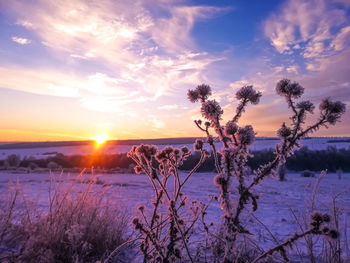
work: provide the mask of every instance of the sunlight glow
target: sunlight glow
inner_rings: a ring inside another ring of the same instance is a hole
[[[103,134],[100,134],[91,138],[94,140],[95,140],[97,145],[100,145],[104,143],[109,139],[107,135]]]

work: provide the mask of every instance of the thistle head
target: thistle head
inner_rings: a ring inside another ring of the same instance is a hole
[[[170,146],[167,146],[159,152],[156,156],[156,158],[158,161],[162,161],[168,158],[170,158],[170,155],[174,153],[174,148]]]
[[[189,101],[193,103],[198,101],[199,95],[198,91],[196,90],[188,90],[187,96],[189,100]]]
[[[198,86],[197,87],[196,89],[199,95],[199,98],[203,101],[204,101],[212,94],[210,85],[202,84]]]
[[[151,158],[157,154],[158,150],[157,146],[153,145],[147,145],[141,144],[140,146],[136,147],[135,152],[140,155],[144,156],[147,160],[151,160]]]
[[[261,96],[262,95],[261,92],[258,92],[254,90],[253,86],[244,86],[239,90],[237,91],[236,96],[237,100],[247,100],[249,101],[253,104],[258,104]]]
[[[276,86],[276,91],[278,95],[291,97],[294,98],[299,98],[304,93],[304,89],[300,84],[296,82],[292,82],[288,79],[283,79],[279,81]]]
[[[190,152],[189,148],[187,146],[183,146],[181,149],[182,153],[185,154],[189,154]]]
[[[194,144],[194,150],[197,151],[201,151],[203,148],[203,144],[204,144],[202,140],[198,139],[197,138]]]
[[[339,101],[334,101],[336,102],[331,101],[330,98],[327,98],[323,100],[320,105],[319,108],[321,112],[326,118],[327,122],[331,124],[331,125],[335,125],[340,119],[343,114],[345,113],[346,109],[346,105],[343,103]]]
[[[281,139],[289,137],[291,134],[291,129],[286,126],[284,122],[282,125],[282,126],[277,132],[278,137],[283,138]]]
[[[334,102],[329,99],[331,98],[327,98],[323,100],[320,105],[320,110],[327,111],[330,113],[335,114],[340,114],[344,113],[346,108],[344,103],[340,102],[341,101],[336,101]]]
[[[142,173],[142,168],[141,167],[137,165],[137,166],[134,167],[134,170],[136,174],[138,174]]]
[[[331,229],[330,231],[329,229],[328,236],[333,239],[338,239],[340,235],[340,234],[337,230],[333,229]]]
[[[214,100],[209,100],[202,103],[201,112],[203,116],[204,117],[209,120],[216,122],[220,118],[223,113],[223,111],[218,103]]]
[[[222,174],[219,174],[215,176],[214,179],[214,183],[215,185],[220,187],[221,186],[225,184],[226,182],[226,181]]]
[[[238,130],[238,125],[233,121],[228,121],[225,126],[225,130],[224,128],[225,133],[227,136],[234,135]]]
[[[242,145],[246,145],[248,146],[252,144],[254,142],[255,138],[255,133],[252,126],[250,125],[248,125],[242,128],[239,128],[237,134],[238,140]]]
[[[137,210],[141,211],[139,212],[144,212],[145,210],[145,206],[141,205],[140,204],[137,208]]]
[[[313,113],[313,111],[315,108],[315,107],[312,102],[311,103],[308,99],[307,101],[303,101],[299,102],[296,106],[296,108],[300,109],[300,110],[308,112]]]
[[[210,95],[212,94],[210,85],[202,84],[196,87],[196,89],[192,90],[188,90],[187,96],[189,100],[189,101],[193,103],[198,101],[199,99],[203,102],[207,100]]]

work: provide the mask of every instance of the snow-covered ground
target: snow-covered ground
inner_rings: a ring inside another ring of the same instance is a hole
[[[317,178],[305,178],[295,173],[291,173],[287,175],[287,181],[281,182],[273,178],[269,178],[256,188],[256,192],[260,194],[259,207],[258,211],[254,213],[269,229],[277,239],[282,240],[289,236],[297,230],[296,222],[291,212],[291,208],[297,214],[302,213],[308,206]],[[111,199],[126,207],[131,214],[135,212],[135,208],[137,204],[142,204],[147,206],[152,196],[152,189],[150,183],[145,175],[126,174],[104,174],[99,176],[100,182],[111,187],[108,193]],[[350,214],[350,174],[343,174],[341,181],[336,174],[327,174],[320,182],[317,193],[316,200],[316,209],[326,212],[331,205],[331,196],[347,189],[337,200],[337,206],[342,209],[343,213],[340,221],[340,225],[347,234],[350,241],[350,224],[349,220]],[[18,179],[23,187],[26,196],[36,200],[44,209],[48,204],[48,190],[50,179],[50,174],[15,174],[0,172],[0,192],[4,191],[8,186],[9,181],[15,181]],[[185,194],[190,198],[206,202],[208,201],[208,195],[218,195],[218,190],[213,184],[214,173],[196,173],[189,180],[184,190]],[[262,247],[267,246],[272,242],[270,237],[248,212],[245,219],[249,229],[253,229],[256,234],[256,238]],[[207,221],[210,222],[218,223],[222,214],[219,203],[213,202],[208,211]],[[66,180],[75,176],[64,175],[61,179]],[[84,184],[78,184],[79,187],[84,187]],[[97,188],[104,187],[100,183]],[[81,175],[87,177],[90,175]],[[347,229],[343,228],[347,225]],[[340,234],[344,235],[344,231]]]
[[[57,153],[61,153],[65,155],[87,155],[97,153],[113,154],[120,153],[126,153],[131,149],[132,145],[110,145],[106,144],[99,147],[92,145],[71,146],[53,147],[35,148],[13,149],[0,149],[0,160],[6,159],[7,156],[11,154],[19,154],[22,158],[31,156],[37,159],[44,158],[49,156],[53,156]],[[346,149],[350,147],[350,141],[345,141],[350,138],[310,138],[302,141],[302,145],[307,147],[311,150],[323,150],[330,146],[338,148],[346,148]],[[259,150],[272,148],[274,149],[276,144],[280,140],[271,138],[268,139],[258,138],[254,143],[251,148],[251,150]],[[177,144],[172,146],[179,148],[186,145],[192,150],[193,145],[191,144]],[[167,145],[157,145],[161,149]],[[217,148],[220,149],[221,145],[217,142]],[[339,140],[343,140],[343,142],[339,142]]]

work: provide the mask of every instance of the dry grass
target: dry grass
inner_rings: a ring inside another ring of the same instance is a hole
[[[110,204],[110,200],[106,197],[107,187],[96,186],[93,179],[87,185],[75,184],[74,181],[64,182],[55,180],[52,175],[49,190],[48,210],[42,211],[37,204],[27,200],[19,183],[13,186],[3,196],[0,214],[0,261],[5,262],[94,262],[105,259],[116,247],[125,242],[128,222],[127,212],[120,208]]]

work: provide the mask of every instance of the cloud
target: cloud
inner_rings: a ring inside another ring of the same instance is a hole
[[[13,37],[10,39],[15,42],[22,45],[30,44],[31,42],[31,40],[25,38],[17,37]]]
[[[338,54],[324,58],[319,60],[318,70],[311,72],[308,71],[296,74],[293,66],[285,67],[271,67],[270,61],[261,62],[239,81],[232,82],[229,89],[221,92],[221,96],[227,99],[228,104],[224,107],[225,111],[225,119],[231,118],[235,111],[236,100],[234,97],[235,92],[244,85],[252,85],[263,93],[259,105],[255,106],[249,106],[242,119],[242,124],[253,124],[260,136],[274,136],[270,131],[278,129],[280,124],[284,121],[288,123],[288,118],[290,115],[285,100],[275,93],[275,88],[277,81],[283,78],[288,78],[301,84],[305,89],[304,99],[310,100],[317,105],[324,97],[329,97],[333,100],[339,100],[347,104],[350,104],[350,78],[349,74],[350,70],[350,47],[348,49]],[[335,129],[332,127],[332,134],[344,136],[348,129],[347,122],[350,118],[350,111],[347,111],[342,122]],[[330,135],[324,130],[314,135],[319,136]]]
[[[153,131],[157,131],[165,127],[165,122],[162,120],[156,117],[155,115],[150,114],[146,116],[141,118],[141,120],[145,122],[148,125],[146,126],[151,126],[152,130]]]
[[[33,24],[27,21],[21,20],[19,20],[15,23],[18,25],[22,26],[26,28],[31,29],[33,28]]]
[[[305,86],[315,90],[315,93],[319,93],[322,89],[322,94],[325,96],[332,96],[332,97],[337,95],[341,97],[345,100],[350,100],[350,97],[346,91],[346,83],[350,83],[350,78],[349,74],[350,70],[350,65],[348,61],[350,60],[350,48],[349,48],[343,52],[336,55],[325,58],[319,60],[318,71],[314,72],[311,74],[304,74],[299,76],[300,80],[305,84]],[[339,89],[335,92],[336,87],[343,87],[341,93]]]
[[[301,73],[294,76],[290,74],[286,75],[300,82],[313,91],[314,95],[321,94],[325,96],[333,96],[335,90],[342,90],[345,95],[344,85],[350,82],[350,77],[348,73],[350,70],[350,66],[348,62],[350,58],[350,21],[346,14],[349,11],[348,6],[342,6],[333,2],[335,1],[317,0],[306,1],[302,0],[289,0],[276,12],[269,17],[265,23],[265,34],[279,53],[300,55],[300,57],[298,65],[287,67],[287,73]],[[306,70],[299,70],[303,68],[304,66]],[[347,99],[346,95],[343,99]]]
[[[264,96],[273,94],[275,85],[277,81],[287,75],[290,75],[291,70],[282,66],[273,67],[269,67],[266,63],[263,63],[258,66],[258,69],[254,69],[246,76],[240,80],[230,83],[230,88],[225,91],[226,94],[221,94],[225,97],[230,101],[235,101],[235,94],[239,89],[245,85],[253,85],[255,89],[262,92]],[[258,72],[254,71],[258,70]]]
[[[346,11],[338,6],[333,4],[329,1],[323,0],[312,0],[308,1],[302,0],[290,0],[280,8],[280,10],[269,17],[265,23],[265,34],[270,40],[271,44],[275,47],[278,52],[282,53],[293,52],[293,50],[298,49],[302,46],[302,55],[306,58],[311,58],[316,57],[328,51],[327,41],[331,40],[334,37],[333,32],[347,22]]]
[[[68,60],[78,61],[80,65],[87,65],[92,62],[101,65],[101,70],[97,68],[96,73],[82,74],[77,73],[73,78],[69,75],[66,79],[72,79],[72,84],[63,80],[65,72],[54,70],[48,72],[45,68],[45,77],[41,68],[36,71],[21,67],[17,67],[18,74],[24,77],[23,81],[14,81],[24,84],[26,91],[46,94],[75,96],[80,98],[85,107],[107,110],[115,110],[116,107],[108,106],[116,100],[119,102],[128,103],[156,100],[162,96],[172,94],[187,88],[194,83],[201,83],[205,78],[206,73],[210,68],[212,63],[221,59],[200,50],[191,35],[191,30],[194,24],[199,20],[207,19],[224,9],[205,6],[194,6],[180,5],[174,1],[139,0],[131,2],[107,0],[93,3],[89,1],[77,0],[49,1],[39,0],[33,1],[15,0],[1,4],[18,19],[16,24],[24,27],[34,33],[45,47],[64,63]],[[6,82],[2,87],[17,89],[25,88]],[[40,88],[27,82],[29,73]],[[39,78],[48,85],[40,84]],[[138,98],[133,97],[128,94],[137,94]],[[105,68],[111,69],[107,74]],[[95,96],[96,102],[92,102]]]
[[[151,31],[154,41],[162,47],[169,49],[169,47],[171,52],[181,52],[183,48],[190,49],[195,46],[194,41],[190,36],[191,30],[195,22],[199,19],[206,19],[221,11],[226,10],[219,8],[215,7],[201,6],[179,6],[173,7],[170,11],[170,18],[160,18],[156,20],[157,26],[152,27]]]
[[[162,110],[170,110],[177,109],[179,106],[176,104],[172,104],[170,105],[166,105],[158,106],[157,109]]]
[[[341,30],[335,37],[332,41],[330,45],[334,50],[339,51],[340,51],[349,46],[350,46],[350,25],[341,29]]]
[[[39,94],[73,98],[79,99],[84,107],[91,110],[106,112],[125,112],[120,106],[137,102],[151,101],[155,100],[154,96],[145,96],[136,91],[131,91],[125,85],[124,81],[119,79],[113,78],[101,73],[92,74],[87,76],[82,76],[71,74],[67,74],[63,72],[44,70],[39,71],[15,67],[0,67],[0,87],[6,87],[6,88]]]
[[[292,66],[290,66],[286,68],[286,71],[289,73],[293,73],[297,74],[298,72],[298,66],[294,65]]]

